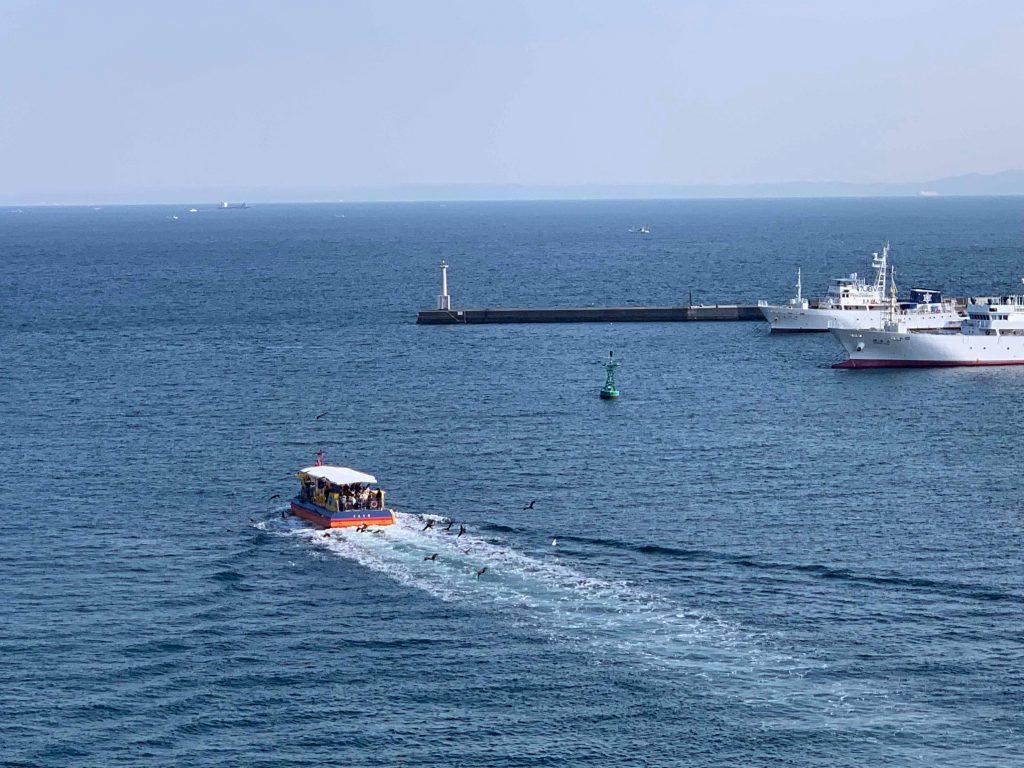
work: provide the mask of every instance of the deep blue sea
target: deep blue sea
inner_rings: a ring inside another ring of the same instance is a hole
[[[1024,198],[940,199],[269,205],[221,212],[208,205],[0,209],[0,764],[14,766],[1018,766],[1024,759],[1024,513],[1022,368],[838,371],[841,349],[829,336],[770,337],[763,323],[416,326],[416,310],[434,305],[443,257],[456,306],[572,306],[785,300],[800,265],[806,293],[818,296],[832,277],[869,269],[870,253],[890,241],[899,283],[966,295],[1011,292],[1024,274]],[[331,539],[282,514],[296,485],[291,475],[322,447],[329,461],[375,473],[400,519],[382,535],[338,533]],[[609,349],[621,360],[618,403],[597,398]],[[466,525],[464,537],[422,527],[430,515]]]

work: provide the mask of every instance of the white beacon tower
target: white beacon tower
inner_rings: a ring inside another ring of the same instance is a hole
[[[449,265],[446,261],[442,260],[440,264],[442,275],[442,286],[441,293],[437,298],[437,310],[451,310],[450,297],[448,293],[447,282],[447,270]]]

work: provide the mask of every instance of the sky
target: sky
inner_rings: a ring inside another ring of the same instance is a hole
[[[0,0],[0,201],[104,201],[332,197],[348,190],[415,185],[592,185],[733,184],[792,181],[903,182],[1024,167],[1024,3],[919,1],[574,0],[331,0],[176,2]]]

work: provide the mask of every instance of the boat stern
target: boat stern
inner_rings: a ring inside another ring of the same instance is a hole
[[[354,527],[365,525],[385,526],[394,524],[396,520],[394,511],[389,509],[349,509],[341,511],[334,511],[294,496],[291,500],[291,511],[296,516],[322,528],[337,528]]]
[[[805,299],[801,304],[781,305],[759,304],[759,308],[765,319],[769,324],[771,333],[818,333],[827,332],[833,323],[831,318],[819,310],[810,308]]]

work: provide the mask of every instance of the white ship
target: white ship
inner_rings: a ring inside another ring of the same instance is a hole
[[[957,330],[911,330],[894,312],[882,330],[831,329],[846,351],[849,359],[832,367],[839,368],[934,367],[1024,364],[1024,294],[988,298],[971,299],[967,307],[967,318]]]
[[[882,328],[889,306],[887,295],[889,244],[879,253],[873,253],[872,266],[876,271],[873,283],[868,283],[855,273],[832,281],[826,296],[813,305],[802,296],[801,275],[798,269],[796,296],[783,305],[770,305],[765,301],[759,301],[758,305],[769,324],[772,333],[825,332],[833,328]],[[956,328],[963,319],[953,302],[943,302],[939,291],[913,289],[910,301],[902,303],[899,310],[909,328]]]

